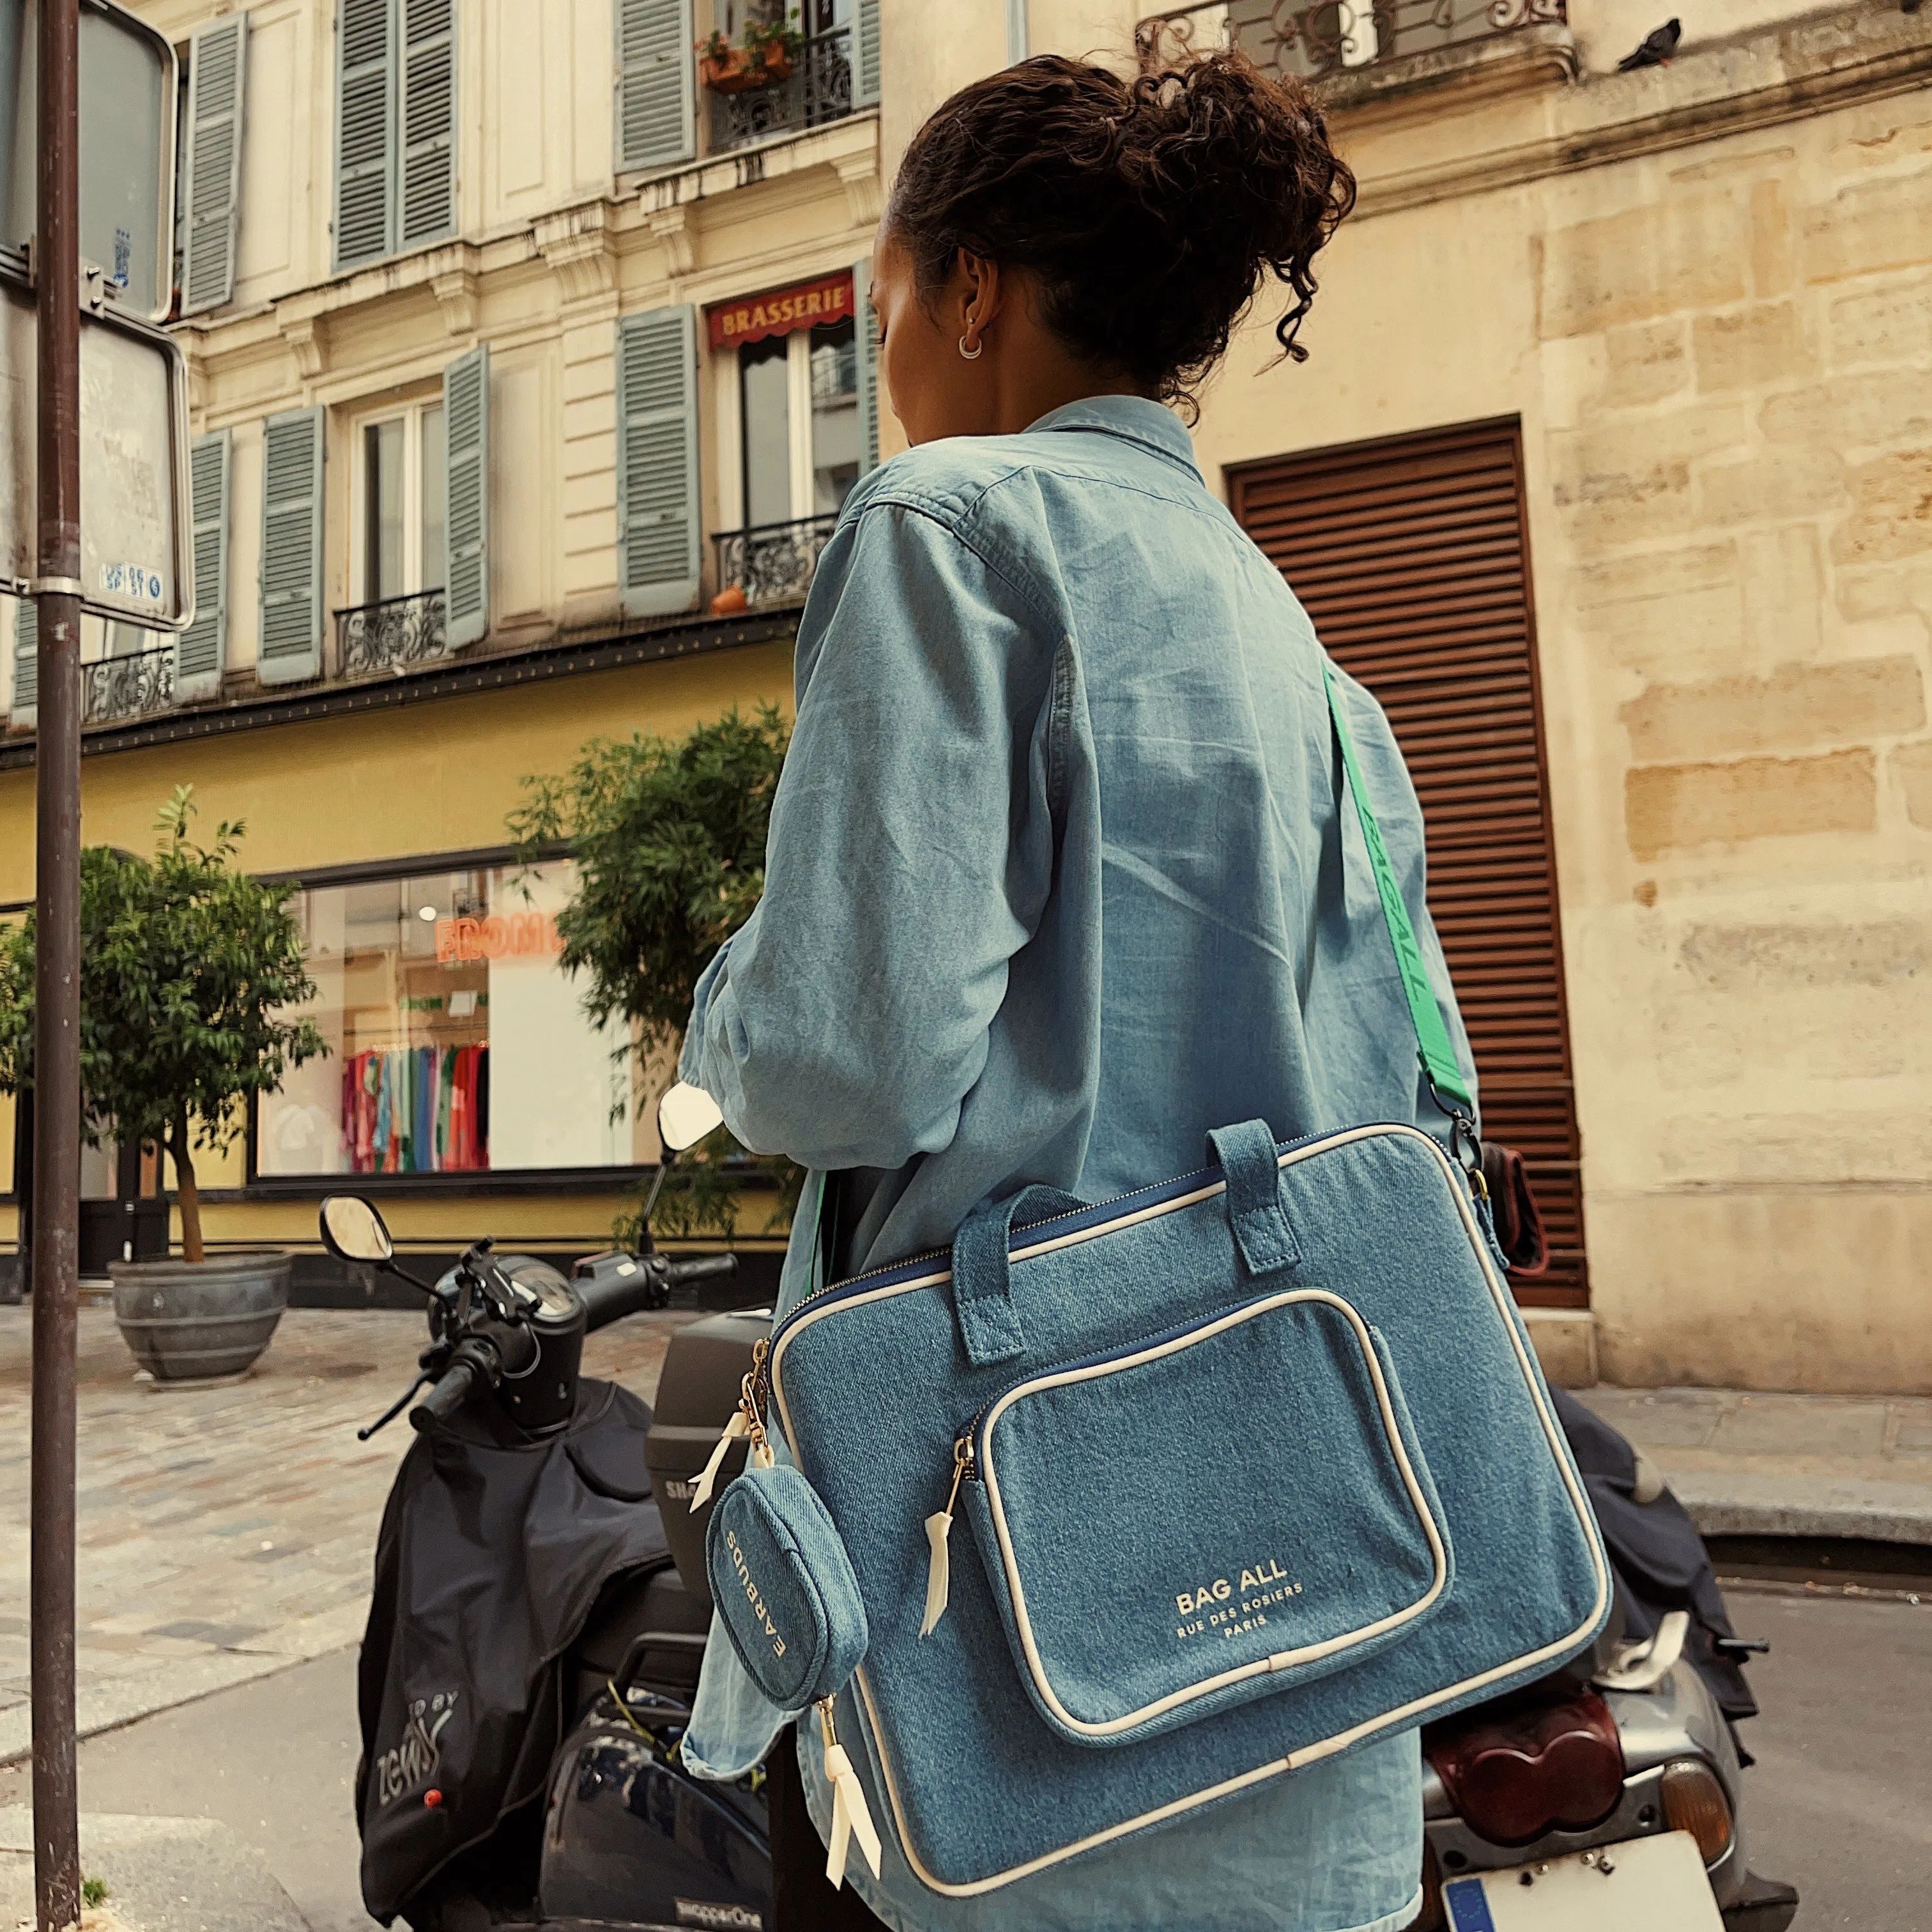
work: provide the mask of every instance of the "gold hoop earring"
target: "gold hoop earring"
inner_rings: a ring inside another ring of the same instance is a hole
[[[958,341],[958,352],[962,358],[970,361],[979,359],[983,352],[983,342],[969,347],[967,336],[963,333]]]

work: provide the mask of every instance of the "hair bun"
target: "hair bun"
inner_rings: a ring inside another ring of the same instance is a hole
[[[1150,66],[1130,80],[1091,63],[1041,56],[973,84],[944,103],[914,137],[895,185],[887,226],[912,254],[922,288],[944,282],[958,248],[1030,271],[1040,289],[1046,320],[1076,352],[1166,399],[1184,398],[1225,352],[1233,328],[1268,274],[1288,286],[1294,300],[1276,332],[1288,357],[1306,358],[1295,335],[1316,292],[1311,261],[1354,203],[1354,176],[1330,148],[1322,110],[1300,81],[1268,76],[1232,48]]]

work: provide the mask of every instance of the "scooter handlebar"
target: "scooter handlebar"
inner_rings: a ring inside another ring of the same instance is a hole
[[[738,1258],[733,1252],[669,1264],[665,1272],[668,1282],[682,1282],[736,1274]]]
[[[426,1431],[434,1423],[448,1422],[471,1397],[494,1383],[489,1365],[475,1343],[461,1342],[449,1364],[425,1399],[410,1412],[411,1425],[419,1432]]]

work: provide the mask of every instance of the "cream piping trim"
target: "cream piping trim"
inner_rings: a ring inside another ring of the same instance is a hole
[[[1328,1290],[1307,1289],[1281,1292],[1128,1357],[1038,1377],[1010,1390],[988,1410],[981,1429],[986,1448],[982,1471],[1013,1604],[1016,1626],[1035,1688],[1054,1715],[1070,1730],[1085,1738],[1113,1738],[1227,1686],[1336,1654],[1411,1622],[1434,1605],[1447,1585],[1447,1553],[1401,1435],[1386,1381],[1366,1324],[1351,1304]],[[1170,1355],[1283,1306],[1307,1302],[1339,1310],[1351,1325],[1370,1372],[1384,1427],[1414,1510],[1426,1533],[1433,1562],[1432,1579],[1425,1593],[1406,1607],[1334,1637],[1263,1658],[1204,1679],[1118,1718],[1098,1723],[1078,1720],[1066,1708],[1052,1684],[1037,1646],[1000,1498],[993,1454],[993,1426],[1010,1406],[1022,1396],[1103,1376]]]
[[[1277,1166],[1285,1168],[1318,1153],[1376,1136],[1413,1136],[1426,1145],[1444,1172],[1462,1221],[1592,1552],[1598,1588],[1592,1611],[1575,1629],[1550,1644],[1275,1760],[984,1879],[956,1885],[932,1874],[914,1850],[907,1829],[902,1802],[863,1664],[854,1675],[902,1853],[920,1882],[940,1895],[961,1898],[982,1895],[1089,1850],[1222,1797],[1338,1753],[1380,1731],[1399,1728],[1427,1712],[1571,1648],[1602,1618],[1609,1588],[1607,1564],[1595,1522],[1500,1279],[1495,1272],[1469,1202],[1439,1143],[1417,1127],[1387,1123],[1350,1129],[1280,1156]],[[792,1338],[826,1315],[950,1280],[950,1268],[932,1274],[823,1306],[801,1316],[775,1346],[771,1360],[772,1386],[795,1457],[805,1466],[782,1388],[782,1357]],[[1225,1184],[1218,1184],[1132,1216],[1030,1248],[1013,1259],[1064,1246],[1156,1214],[1176,1210],[1225,1190]]]

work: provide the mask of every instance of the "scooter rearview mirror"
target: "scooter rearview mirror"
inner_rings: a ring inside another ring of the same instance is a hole
[[[680,1152],[698,1143],[723,1123],[723,1114],[717,1102],[704,1090],[680,1081],[668,1090],[660,1100],[658,1118],[660,1138],[665,1148],[671,1153]]]
[[[380,1214],[370,1202],[358,1196],[344,1195],[325,1197],[320,1210],[320,1234],[326,1248],[339,1259],[359,1264],[384,1265],[393,1260],[394,1242]]]

